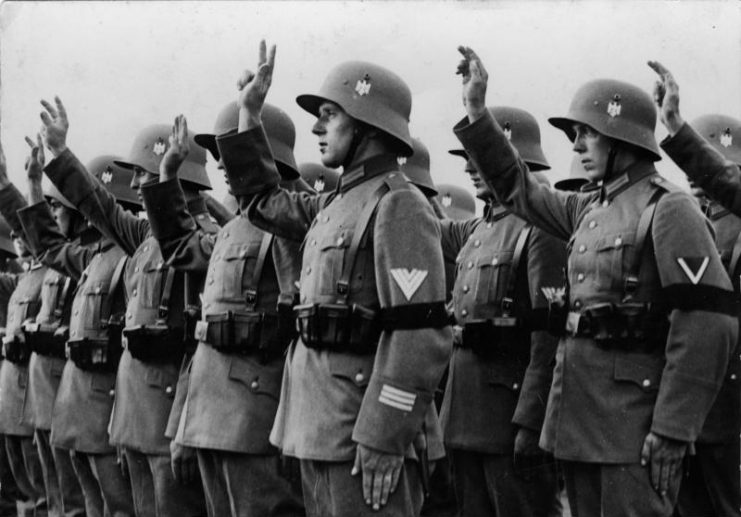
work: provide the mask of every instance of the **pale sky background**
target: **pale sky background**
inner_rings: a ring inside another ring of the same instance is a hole
[[[681,87],[681,109],[688,121],[705,113],[724,113],[741,119],[741,1],[690,2],[446,2],[4,2],[0,7],[0,131],[12,178],[25,191],[23,163],[28,150],[22,136],[35,134],[39,126],[40,99],[60,95],[68,110],[71,124],[67,145],[85,162],[100,154],[127,155],[137,130],[154,123],[170,123],[178,113],[186,114],[191,130],[211,133],[217,112],[236,95],[236,79],[244,68],[255,69],[259,39],[278,44],[275,77],[268,101],[288,111],[297,129],[296,161],[319,161],[316,138],[309,132],[314,119],[295,104],[296,94],[316,92],[330,68],[347,59],[374,61],[400,74],[414,93],[410,130],[430,148],[434,181],[460,184],[468,188],[461,159],[448,155],[447,150],[458,146],[451,127],[464,115],[460,99],[460,77],[454,74],[459,58],[457,44],[471,45],[481,56],[490,74],[488,104],[518,106],[531,112],[541,124],[544,150],[553,168],[549,175],[552,181],[567,176],[572,150],[565,136],[547,123],[547,117],[566,114],[573,93],[583,82],[600,77],[622,79],[650,91],[656,76],[644,63],[649,59],[659,59],[672,70]],[[657,165],[667,177],[684,185],[682,176],[667,158]],[[213,163],[208,163],[217,198],[224,196],[225,186]],[[657,138],[666,135],[659,123]]]

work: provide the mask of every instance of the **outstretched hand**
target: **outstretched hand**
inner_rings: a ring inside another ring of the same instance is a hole
[[[679,87],[672,74],[664,65],[657,61],[648,61],[648,66],[654,70],[659,76],[659,80],[655,84],[653,94],[654,100],[659,111],[659,115],[661,122],[665,125],[671,136],[675,135],[681,128],[684,123],[679,110]]]
[[[45,100],[42,100],[41,103],[45,110],[41,112],[40,116],[42,121],[41,134],[43,141],[54,157],[58,156],[67,149],[66,142],[66,138],[69,126],[66,109],[59,97],[55,96],[55,107]]]
[[[261,40],[259,48],[259,55],[257,72],[255,73],[248,69],[243,72],[236,83],[239,91],[238,98],[238,104],[240,111],[238,132],[244,131],[260,124],[261,115],[266,96],[271,85],[275,61],[276,46],[272,44],[268,50],[265,40]]]
[[[25,137],[26,142],[30,148],[30,153],[25,162],[25,168],[28,180],[34,182],[40,183],[42,181],[43,169],[45,162],[45,157],[41,135],[37,133],[37,139],[35,143],[30,137]]]
[[[169,146],[159,166],[160,178],[160,182],[164,182],[177,177],[177,171],[189,153],[190,149],[188,134],[187,121],[184,115],[181,114],[176,117],[173,125],[171,134],[169,138]]]
[[[488,74],[478,55],[469,47],[459,46],[458,50],[464,58],[459,62],[456,73],[462,75],[462,98],[463,104],[466,109],[470,122],[477,120],[486,111],[486,92],[488,80]]]

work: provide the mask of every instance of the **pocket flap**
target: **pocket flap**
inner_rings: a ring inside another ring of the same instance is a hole
[[[334,353],[328,355],[330,375],[331,375],[349,380],[359,387],[364,387],[368,385],[373,370],[374,356],[359,356],[348,354],[342,354]]]
[[[602,251],[614,249],[619,249],[625,246],[634,246],[635,234],[632,232],[619,232],[606,235],[599,239],[597,245],[597,251]]]
[[[324,250],[334,248],[347,248],[352,240],[352,236],[353,232],[348,230],[344,230],[340,232],[330,235],[326,235],[321,238],[319,243],[320,245],[320,250]]]
[[[489,384],[501,386],[513,391],[517,391],[521,388],[522,380],[524,376],[524,372],[516,368],[512,365],[508,365],[497,363],[492,363],[488,365],[487,378]]]
[[[614,380],[621,381],[632,382],[646,391],[658,391],[664,365],[664,360],[660,357],[654,358],[650,356],[645,356],[649,362],[640,362],[637,360],[633,360],[617,355],[614,362]]]
[[[234,357],[232,360],[229,370],[229,379],[240,382],[249,388],[253,393],[268,395],[276,399],[279,399],[282,377],[283,363],[272,365],[260,365],[247,358],[238,358]]]
[[[260,241],[255,242],[234,244],[229,245],[223,252],[223,261],[245,260],[249,257],[255,257],[258,255],[260,246]]]
[[[477,261],[478,267],[499,267],[505,265],[510,265],[513,257],[513,253],[508,251],[501,252],[480,256]]]

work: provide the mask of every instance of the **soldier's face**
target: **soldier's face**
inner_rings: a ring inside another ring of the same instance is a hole
[[[17,236],[13,236],[13,244],[16,255],[20,258],[23,258],[28,256],[27,248],[23,240]]]
[[[466,164],[465,171],[469,176],[476,191],[476,197],[483,200],[489,200],[492,196],[491,191],[485,182],[483,181],[474,164],[469,160]]]
[[[326,102],[319,107],[319,116],[311,131],[318,137],[322,163],[327,167],[336,168],[342,165],[349,152],[356,128],[356,124],[353,118],[348,115],[337,104]]]
[[[62,234],[70,238],[73,222],[73,212],[58,201],[54,199],[49,201],[49,206],[53,216]]]
[[[155,180],[158,176],[155,174],[143,169],[139,167],[135,167],[134,172],[130,186],[132,189],[136,190],[139,201],[143,203],[143,197],[141,193],[141,187],[147,183]]]
[[[580,163],[586,171],[590,181],[595,182],[601,180],[605,175],[611,143],[610,139],[595,130],[590,126],[578,123],[573,126],[575,133],[575,137],[573,147],[574,152],[578,153]]]

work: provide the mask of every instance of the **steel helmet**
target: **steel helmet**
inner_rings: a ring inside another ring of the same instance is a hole
[[[117,165],[120,159],[118,156],[104,155],[95,158],[87,164],[87,171],[101,182],[106,189],[115,197],[117,201],[134,208],[137,211],[141,210],[142,206],[135,192],[131,187],[131,183],[133,178],[133,171]]]
[[[278,166],[279,171],[284,179],[295,179],[299,177],[299,172],[293,152],[295,144],[296,134],[294,123],[284,111],[274,105],[266,103],[263,107],[261,120],[275,160]],[[236,101],[228,103],[220,112],[215,123],[213,134],[198,134],[193,138],[197,144],[209,151],[216,160],[221,159],[215,137],[236,132],[238,128],[239,112],[239,107]]]
[[[590,181],[587,172],[582,165],[580,156],[577,153],[572,160],[570,170],[569,177],[555,182],[554,187],[559,190],[577,192]]]
[[[474,217],[476,208],[475,204],[475,200],[472,194],[460,186],[449,184],[440,184],[436,186],[440,202],[447,217],[454,220],[466,220]]]
[[[0,215],[0,251],[5,253],[15,258],[17,256],[11,235],[11,229],[5,219]]]
[[[564,131],[569,139],[573,142],[575,137],[573,123],[586,124],[607,137],[633,145],[649,152],[653,160],[658,162],[661,158],[654,134],[657,116],[656,109],[650,94],[635,86],[621,81],[607,79],[598,79],[586,83],[576,92],[566,116],[549,118],[549,122],[554,126]]]
[[[169,138],[172,133],[172,125],[156,124],[147,127],[140,131],[136,137],[127,161],[116,160],[116,164],[127,169],[138,167],[154,174],[159,174],[159,166],[169,146]],[[189,130],[190,149],[188,154],[178,171],[178,176],[181,181],[188,182],[194,185],[198,190],[211,189],[211,185],[206,172],[206,151],[201,147],[196,145],[191,132]]]
[[[408,127],[412,102],[411,92],[408,86],[399,76],[387,69],[371,63],[358,61],[350,61],[338,65],[330,71],[317,94],[304,94],[297,97],[297,103],[306,111],[317,117],[320,105],[327,100],[338,105],[351,117],[380,130],[394,138],[404,148],[400,154],[407,156],[412,154],[413,149]]]
[[[741,121],[728,116],[716,114],[710,114],[699,117],[692,121],[691,126],[729,161],[741,165]]]
[[[298,166],[302,178],[312,189],[318,193],[331,192],[335,190],[339,181],[340,176],[338,172],[319,164],[313,163],[303,163]]]
[[[551,169],[541,147],[541,139],[539,126],[535,118],[528,112],[518,108],[502,106],[488,107],[490,113],[502,128],[505,134],[520,156],[526,163],[531,171],[538,171]],[[448,152],[453,155],[460,156],[467,160],[469,155],[462,149],[455,149]]]
[[[430,170],[430,156],[427,147],[417,138],[412,138],[413,155],[406,157],[399,157],[398,161],[402,172],[408,177],[410,181],[423,191],[426,196],[432,196],[437,195],[437,191],[431,177]]]
[[[56,200],[64,206],[68,208],[79,212],[75,206],[64,197],[54,184],[50,182],[44,190],[44,195],[47,200],[52,199]]]

